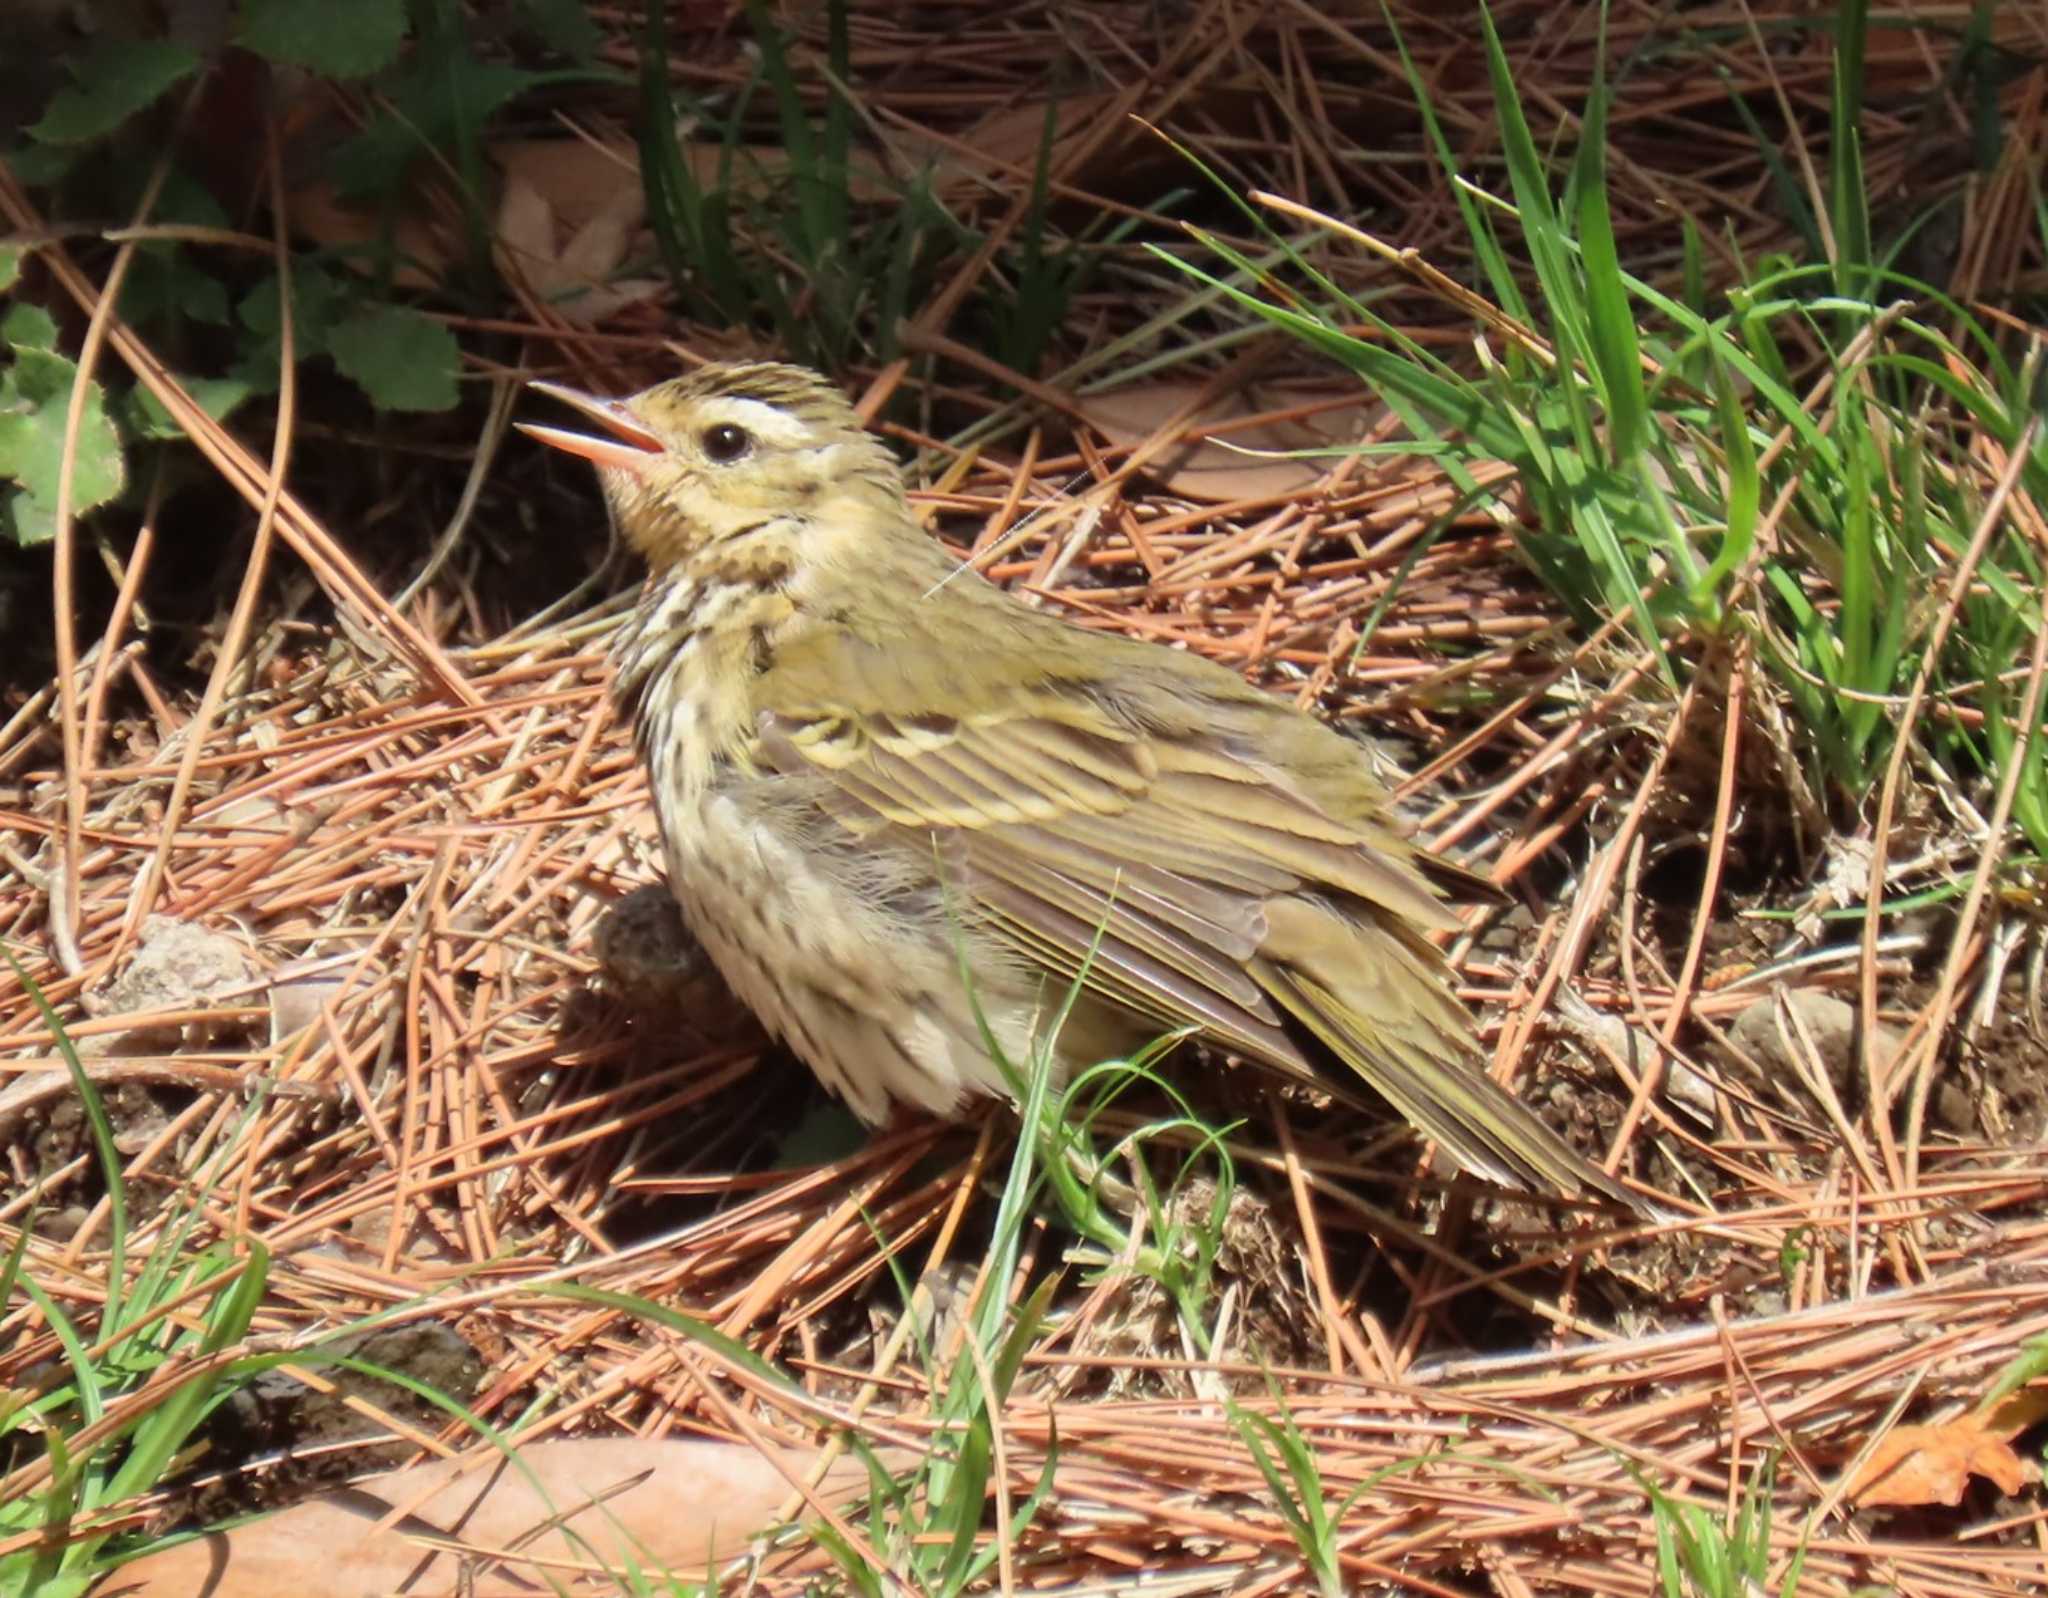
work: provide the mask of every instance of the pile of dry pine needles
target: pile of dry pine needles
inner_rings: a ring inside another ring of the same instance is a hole
[[[2048,1166],[2034,1150],[1901,1143],[1815,1096],[1802,1111],[1688,1051],[1765,993],[1718,897],[1747,772],[1782,764],[1740,661],[1713,704],[1660,697],[1625,632],[1577,633],[1517,569],[1509,530],[1472,518],[1398,570],[1455,494],[1425,461],[1353,461],[1198,499],[1172,491],[1197,416],[1222,380],[1125,433],[1064,391],[999,445],[953,452],[925,437],[923,513],[992,575],[1095,625],[1196,649],[1427,753],[1409,796],[1424,836],[1526,894],[1516,935],[1455,950],[1506,1081],[1579,1084],[1585,1123],[1686,1218],[1619,1231],[1512,1207],[1463,1207],[1435,1241],[1419,1227],[1435,1185],[1396,1144],[1369,1204],[1329,1140],[1294,1135],[1283,1106],[1234,1135],[1278,1267],[1258,1291],[1293,1318],[1298,1365],[1263,1370],[1249,1337],[1201,1369],[1114,1274],[1071,1295],[1000,1418],[1004,1486],[1021,1499],[1056,1447],[1056,1496],[1026,1538],[1041,1585],[1151,1571],[1156,1591],[1300,1591],[1296,1546],[1223,1403],[1291,1419],[1313,1446],[1352,1580],[1434,1592],[1649,1594],[1657,1585],[1647,1480],[1711,1507],[1735,1503],[1766,1455],[1783,1453],[1773,1538],[1780,1568],[1803,1547],[1802,1593],[2007,1594],[2040,1586],[2048,1524],[2031,1508],[1973,1523],[1880,1524],[1848,1512],[1847,1483],[1900,1420],[1965,1414],[2024,1340],[2048,1333]],[[91,328],[86,359],[125,366],[162,401],[259,517],[255,558],[201,695],[160,686],[132,620],[149,561],[146,533],[100,637],[63,636],[64,670],[0,729],[0,930],[120,1111],[139,1258],[181,1205],[199,1204],[210,1236],[262,1241],[274,1263],[256,1334],[275,1344],[388,1311],[453,1324],[487,1362],[476,1412],[500,1420],[548,1388],[551,1429],[674,1430],[808,1443],[839,1422],[914,1442],[930,1422],[927,1374],[891,1336],[892,1263],[1014,1297],[1030,1282],[981,1282],[977,1243],[1015,1123],[989,1108],[959,1126],[908,1120],[823,1163],[775,1165],[760,1041],[711,988],[660,1025],[613,998],[592,940],[610,906],[660,873],[641,775],[606,698],[605,645],[619,600],[484,638],[444,582],[401,607],[266,462],[200,410],[87,274],[54,246],[46,261]],[[1125,71],[1064,137],[1060,184],[1078,196],[1137,110],[1200,143],[1215,106],[1363,47],[1315,7],[1202,4],[1179,73]],[[0,970],[0,1133],[17,1163],[0,1219],[10,1229],[94,1186],[87,1142],[40,1171],[27,1151],[60,1143],[71,1079],[28,987]],[[620,390],[663,369],[661,337],[574,329],[529,295],[527,331],[593,387]],[[569,1278],[688,1311],[800,1377],[802,1403],[703,1346],[619,1311],[547,1295]],[[103,1292],[108,1214],[101,1198],[27,1246],[26,1267],[69,1308]],[[952,54],[986,70],[964,120],[1024,98],[1025,23]],[[1614,137],[1638,161],[1691,138],[1685,102],[1623,96]],[[1678,836],[1705,861],[1694,915],[1645,902],[1645,848]],[[1592,57],[1514,30],[1534,6],[1498,7],[1534,81],[1575,104]],[[266,625],[264,571],[291,561],[312,572],[329,603],[322,625]],[[1321,148],[1307,96],[1277,97],[1303,124],[1273,123],[1231,163],[1263,171]],[[1944,990],[1938,1015],[1901,967],[1882,969],[1885,1012],[1940,1036],[1971,994]],[[1735,168],[1758,194],[1763,169],[1734,149],[1663,184],[1731,211]],[[858,35],[885,123],[926,112],[872,61],[916,42],[868,19]],[[1447,212],[1390,169],[1370,180],[1411,203],[1406,244],[1451,252]],[[15,1371],[54,1350],[17,1305],[0,1331]],[[1459,130],[1482,125],[1486,86],[1446,79],[1440,112]],[[770,1555],[765,1590],[796,1592],[818,1553]],[[1776,980],[1855,993],[1855,958]],[[1288,426],[1331,404],[1328,384],[1266,406]],[[1678,1070],[1708,1082],[1708,1121],[1673,1105]],[[1872,56],[1878,77],[1920,62],[1905,33]],[[430,1452],[477,1445],[454,1426],[408,1437]],[[898,362],[867,393],[872,413],[913,378]],[[1041,1272],[1059,1263],[1054,1232],[1040,1229],[1026,1252]],[[1658,228],[1649,182],[1620,225]],[[1788,94],[1816,92],[1812,63],[1785,61]],[[9,226],[37,225],[23,192],[5,189]],[[1736,228],[1753,254],[1771,226],[1760,209]],[[905,345],[951,355],[937,319]],[[1871,148],[1871,165],[1912,159],[1906,138]],[[1474,1326],[1506,1354],[1465,1354]]]

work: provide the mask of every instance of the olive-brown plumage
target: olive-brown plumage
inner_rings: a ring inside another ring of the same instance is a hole
[[[1467,1169],[1533,1192],[1624,1194],[1487,1075],[1427,930],[1453,924],[1387,811],[1364,750],[1200,657],[1065,625],[963,572],[911,517],[895,463],[835,390],[810,372],[777,363],[720,364],[613,402],[537,384],[599,425],[595,435],[529,425],[530,434],[594,460],[624,536],[649,562],[652,577],[616,648],[619,691],[649,770],[674,889],[688,921],[736,993],[865,1119],[879,1119],[896,1098],[945,1112],[967,1094],[1007,1091],[982,1026],[1014,1064],[1029,1060],[1078,974],[1082,992],[1053,1046],[1063,1067],[1187,1026],[1220,1047],[1292,1075],[1340,1060]]]

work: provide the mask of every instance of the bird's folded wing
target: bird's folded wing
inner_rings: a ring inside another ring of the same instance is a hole
[[[1401,840],[1377,821],[1346,823],[1214,739],[1149,737],[1090,701],[1037,695],[960,719],[854,713],[840,708],[763,713],[759,756],[775,770],[830,778],[828,813],[868,847],[925,849],[986,925],[1027,956],[1168,1029],[1193,1025],[1222,1046],[1333,1088],[1303,1049],[1302,1035],[1315,1038],[1470,1170],[1530,1190],[1629,1196],[1482,1071],[1468,1023],[1423,932],[1449,918]]]
[[[1219,1044],[1306,1075],[1312,1069],[1285,1025],[1286,1009],[1254,974],[1253,962],[1267,936],[1266,905],[1276,894],[1334,889],[1431,925],[1443,912],[1406,864],[1375,861],[1357,834],[1240,763],[1136,732],[1087,699],[1020,699],[962,719],[854,713],[838,707],[764,713],[759,724],[761,759],[779,771],[830,777],[838,824],[885,847],[911,831],[1000,934],[1036,960],[1171,1028],[1194,1023]]]

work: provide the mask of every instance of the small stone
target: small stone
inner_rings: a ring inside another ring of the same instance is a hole
[[[606,981],[631,1008],[663,1015],[697,1008],[704,999],[721,992],[719,979],[700,943],[689,930],[671,893],[663,886],[647,886],[634,891],[612,907],[599,921],[594,933],[595,952]]]
[[[1966,1137],[1977,1135],[1980,1130],[1980,1117],[1976,1100],[1963,1086],[1951,1079],[1939,1084],[1934,1093],[1934,1119],[1937,1125],[1956,1135]]]
[[[141,944],[120,976],[96,996],[90,1008],[97,1015],[125,1015],[224,1007],[246,997],[254,979],[255,967],[243,945],[229,934],[166,917],[151,916],[143,924]],[[120,1034],[96,1035],[80,1041],[82,1055],[126,1055],[168,1052],[188,1041],[210,1041],[209,1029],[196,1023],[175,1023],[164,1026],[141,1026]]]
[[[1731,1029],[1731,1038],[1739,1049],[1773,1073],[1773,1080],[1781,1086],[1806,1086],[1807,1066],[1799,1031],[1803,1027],[1837,1095],[1846,1101],[1865,1074],[1855,1046],[1858,1016],[1856,1007],[1833,995],[1812,990],[1790,989],[1781,992],[1792,1018],[1781,1028],[1776,994],[1759,999],[1739,1014]],[[1879,1024],[1871,1044],[1881,1069],[1888,1069],[1902,1045],[1896,1029]]]

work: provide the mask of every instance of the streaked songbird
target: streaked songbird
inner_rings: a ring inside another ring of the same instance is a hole
[[[531,436],[594,462],[622,534],[650,565],[650,580],[615,646],[616,686],[651,777],[672,887],[689,925],[735,993],[865,1120],[876,1121],[899,1099],[943,1114],[971,1095],[1009,1092],[989,1042],[1016,1068],[1029,1063],[1078,977],[1078,996],[1051,1045],[1061,1071],[1124,1052],[1166,1031],[1191,1028],[1212,1046],[1327,1088],[1360,1078],[1466,1170],[1527,1192],[1636,1201],[1489,1076],[1429,930],[1455,926],[1358,745],[1216,664],[1166,647],[1075,627],[1024,605],[959,565],[912,517],[895,461],[837,390],[811,371],[772,362],[712,365],[620,400],[534,384],[587,419],[591,432],[525,425]]]

